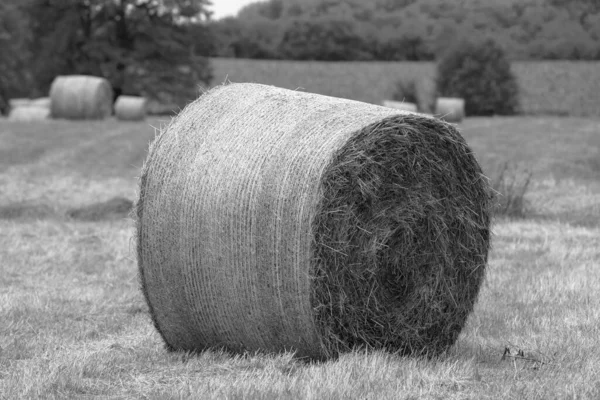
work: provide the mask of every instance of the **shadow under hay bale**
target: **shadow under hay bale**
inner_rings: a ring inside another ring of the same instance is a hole
[[[6,219],[10,220],[15,219],[45,219],[56,215],[55,211],[47,205],[43,204],[37,204],[26,202],[19,203],[12,203],[0,206],[0,219]]]
[[[473,308],[484,275],[489,247],[490,201],[488,183],[466,142],[452,125],[437,119],[358,102],[254,84],[232,84],[215,88],[184,109],[155,139],[143,169],[136,212],[138,261],[141,284],[154,324],[169,349],[193,351],[220,346],[235,352],[296,350],[296,356],[323,359],[360,347],[414,354],[440,354],[455,342]]]
[[[72,209],[67,212],[67,216],[74,219],[86,221],[93,221],[110,220],[126,218],[129,214],[133,207],[133,202],[128,199],[120,197],[115,197],[106,201],[92,204],[84,207]]]

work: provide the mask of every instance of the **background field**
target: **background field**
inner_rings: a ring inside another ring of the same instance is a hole
[[[94,223],[80,222],[64,217],[67,209],[121,196],[135,199],[137,177],[155,129],[145,123],[47,121],[43,123],[12,123],[0,118],[0,399],[31,398],[299,398],[420,398],[443,399],[484,398],[596,398],[600,397],[600,351],[597,344],[600,331],[600,163],[600,119],[523,117],[519,118],[469,118],[460,128],[489,176],[506,160],[535,172],[528,199],[528,220],[496,220],[488,274],[479,302],[456,346],[446,355],[437,360],[402,358],[377,352],[349,354],[336,361],[308,365],[288,354],[277,356],[259,355],[233,356],[212,350],[197,356],[166,352],[151,324],[145,304],[138,289],[132,221],[110,220]],[[167,121],[153,120],[149,124],[157,127]],[[521,349],[524,357],[512,358]],[[506,347],[512,353],[502,358]]]
[[[378,104],[385,98],[391,98],[396,82],[400,79],[417,79],[426,76],[434,77],[436,64],[428,62],[333,62],[231,59],[223,58],[212,58],[213,74],[213,85],[221,83],[227,79],[233,82],[252,82],[269,84],[291,89],[302,88],[308,91],[338,97],[343,97]],[[521,62],[512,62],[512,68],[520,87],[520,98],[522,113],[535,115],[540,114],[582,116],[600,116],[600,62],[549,61]]]

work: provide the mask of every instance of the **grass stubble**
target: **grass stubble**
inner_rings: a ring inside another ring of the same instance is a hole
[[[487,274],[475,310],[452,350],[434,359],[402,357],[381,352],[353,352],[329,362],[307,363],[288,354],[277,355],[249,354],[237,357],[214,349],[197,355],[165,351],[147,313],[147,308],[138,287],[132,220],[78,222],[56,216],[41,218],[0,219],[0,398],[242,398],[391,398],[459,399],[468,398],[596,398],[600,397],[600,297],[600,228],[596,225],[577,226],[552,219],[496,220]],[[127,181],[134,187],[135,164],[117,170],[109,158],[88,171],[80,162],[93,156],[59,148],[31,158],[26,164],[8,165],[0,172],[0,179],[11,184],[0,198],[3,204],[25,200],[58,204],[95,202],[105,181],[106,198],[123,193]],[[567,205],[574,186],[581,188],[580,174],[558,178],[546,177],[532,184],[532,198],[540,204],[558,206],[543,194],[562,194],[562,211]],[[131,143],[131,135],[108,122],[95,128],[112,132],[117,143]],[[53,185],[64,180],[72,185],[77,200],[69,200],[68,193],[57,191]],[[83,147],[85,152],[108,154],[107,146],[118,146],[109,140],[103,145]],[[595,198],[597,181],[588,181],[590,202]],[[12,125],[1,122],[0,135],[3,141]],[[21,177],[34,180],[36,184],[22,185]],[[475,146],[484,147],[485,138],[478,137]],[[87,138],[68,144],[76,148]],[[74,125],[72,138],[83,125]],[[575,160],[568,170],[581,167]]]

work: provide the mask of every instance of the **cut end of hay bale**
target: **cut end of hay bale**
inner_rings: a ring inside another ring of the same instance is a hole
[[[108,80],[99,77],[82,75],[73,75],[69,76],[59,76],[55,78],[51,86],[50,92],[51,106],[51,114],[53,118],[72,119],[103,119],[108,117],[112,114],[113,102],[113,95],[112,88]]]
[[[417,111],[417,105],[413,103],[407,102],[402,102],[390,100],[384,100],[381,104],[385,107],[391,108],[403,111],[411,112],[416,113]]]
[[[117,99],[114,106],[115,110],[115,115],[117,119],[125,121],[140,121],[145,119],[146,115],[147,99],[143,97],[121,95]]]
[[[436,105],[435,112],[436,116],[448,122],[456,123],[460,122],[464,119],[465,115],[465,103],[464,99],[460,98],[445,98],[441,97],[436,100]]]
[[[439,354],[455,342],[475,303],[484,274],[489,246],[489,200],[487,182],[469,147],[454,127],[440,120],[358,102],[252,84],[232,84],[215,88],[184,109],[160,134],[151,147],[140,181],[140,196],[136,207],[138,256],[141,285],[154,322],[168,348],[195,351],[219,346],[234,351],[295,351],[300,357],[328,358],[356,348],[384,349],[407,354]]]

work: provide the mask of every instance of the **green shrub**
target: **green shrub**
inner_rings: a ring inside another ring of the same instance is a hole
[[[518,86],[515,78],[511,71],[509,63],[502,48],[490,39],[477,42],[461,42],[449,49],[437,64],[437,85],[439,96],[448,97],[460,97],[465,99],[465,110],[467,115],[509,115],[517,113],[518,103]]]

